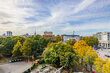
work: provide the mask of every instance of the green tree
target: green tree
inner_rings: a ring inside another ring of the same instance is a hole
[[[32,45],[31,47],[32,44],[30,39],[26,39],[23,44],[22,48],[21,49],[22,54],[26,56],[30,56],[31,54],[32,48],[31,50]]]
[[[98,59],[98,56],[95,50],[91,47],[91,49],[86,52],[85,63],[90,65],[91,69],[92,72],[92,66],[93,66],[96,59],[97,57]]]
[[[76,40],[74,39],[69,39],[66,43],[72,46],[76,43]]]
[[[38,35],[35,36],[30,38],[31,40],[32,46],[31,44],[32,52],[31,54],[35,56],[35,57],[41,55],[44,49],[47,45],[50,41],[51,43],[51,40],[50,39],[46,39]]]
[[[58,35],[56,36],[55,37],[55,41],[57,42],[61,41],[61,37],[62,36]]]
[[[60,42],[57,44],[61,47],[58,48],[58,54],[60,58],[60,65],[65,67],[66,68],[70,69],[72,72],[72,68],[76,68],[77,67],[79,62],[78,63],[79,59],[79,58],[75,51],[73,50],[72,46],[71,46],[67,44],[65,44],[61,42]]]
[[[21,50],[22,45],[19,40],[18,41],[14,46],[12,53],[12,56],[21,56],[22,55]]]
[[[45,62],[47,62],[51,64],[53,64],[59,66],[65,66],[63,67],[71,69],[78,64],[78,57],[76,53],[74,51],[72,47],[72,46],[65,44],[61,42],[57,42],[59,43],[53,43],[48,45],[46,49],[44,50],[43,55]]]
[[[2,44],[3,38],[0,38],[0,44]]]
[[[53,64],[57,66],[60,66],[60,58],[59,58],[57,50],[56,45],[55,43],[52,43],[48,45],[46,49],[45,47],[45,50],[43,52],[43,56],[46,63]]]
[[[22,45],[25,40],[25,38],[23,37],[18,36],[14,36],[13,38],[12,36],[12,39],[16,44],[18,40],[21,42]]]
[[[84,40],[88,45],[93,47],[97,47],[99,42],[98,39],[92,36],[88,37],[82,37],[81,41],[82,40]]]
[[[6,38],[3,38],[1,45],[3,45],[1,48],[1,53],[5,55],[11,55],[12,53],[13,48],[15,43],[12,39],[13,38],[8,38],[10,37]]]

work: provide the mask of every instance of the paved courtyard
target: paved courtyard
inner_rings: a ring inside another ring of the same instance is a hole
[[[0,67],[0,73],[22,73],[23,72],[32,66],[32,65],[31,61],[30,63],[24,62],[16,62],[14,63],[1,64]]]

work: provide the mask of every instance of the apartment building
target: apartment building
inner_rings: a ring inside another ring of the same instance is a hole
[[[98,38],[99,42],[99,47],[108,48],[110,48],[110,32],[97,32],[97,33],[93,35],[93,36]]]

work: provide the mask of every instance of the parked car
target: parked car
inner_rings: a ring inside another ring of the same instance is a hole
[[[21,59],[17,59],[13,60],[10,60],[8,61],[9,63],[16,62],[24,61]]]
[[[110,55],[105,55],[106,57],[110,57]]]

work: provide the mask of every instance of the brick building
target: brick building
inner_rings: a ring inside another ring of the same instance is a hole
[[[43,37],[46,38],[53,40],[54,40],[54,37],[53,32],[44,32],[44,33]]]

